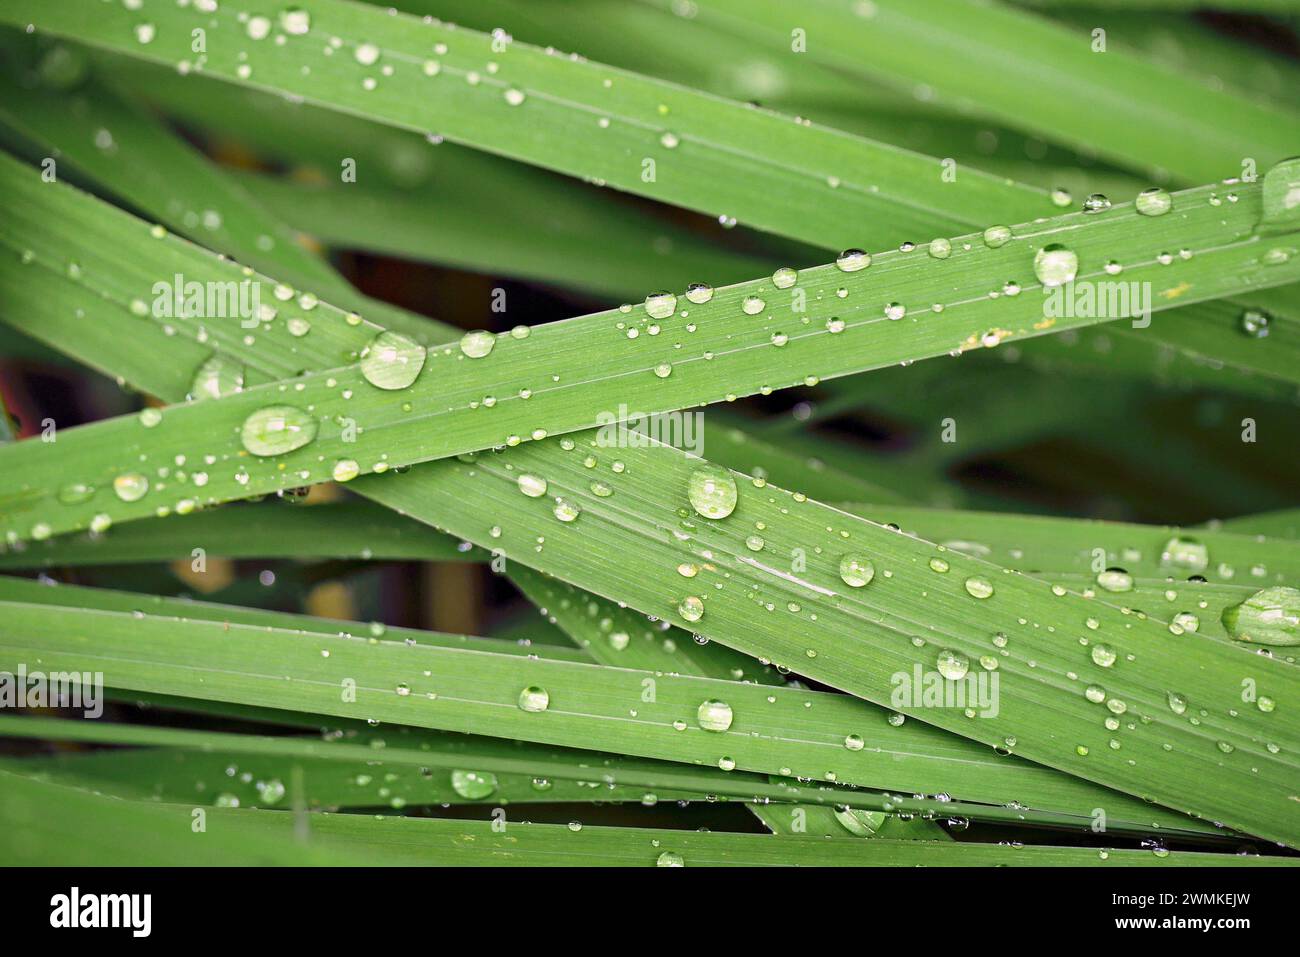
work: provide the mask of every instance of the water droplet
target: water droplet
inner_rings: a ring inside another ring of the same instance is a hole
[[[531,473],[521,473],[517,479],[517,486],[524,495],[535,498],[546,495],[548,484],[546,479]]]
[[[485,357],[492,352],[497,338],[493,333],[484,330],[473,330],[464,334],[460,341],[460,351],[469,358],[476,359]]]
[[[378,47],[372,43],[362,43],[357,46],[354,53],[355,58],[357,62],[367,66],[372,65],[379,59],[380,51]]]
[[[930,241],[928,248],[929,255],[933,258],[942,260],[948,258],[951,253],[951,242],[945,238],[937,238]]]
[[[347,482],[357,477],[360,473],[360,468],[357,462],[352,459],[340,459],[334,465],[332,471],[332,476],[336,482]]]
[[[1094,663],[1100,667],[1108,668],[1113,666],[1118,657],[1114,649],[1107,645],[1103,644],[1094,644],[1091,650],[1091,658]]]
[[[742,301],[742,311],[749,315],[755,315],[762,312],[766,304],[764,300],[759,297],[750,295],[745,297]]]
[[[670,851],[664,851],[656,858],[656,867],[683,867],[685,864],[684,859],[681,854]]]
[[[218,354],[210,357],[198,368],[190,387],[189,394],[196,399],[216,398],[242,391],[244,384],[244,368],[242,364],[228,357]]]
[[[273,456],[287,453],[306,446],[315,438],[318,426],[316,419],[303,410],[292,406],[282,405],[262,408],[248,415],[241,429],[241,441],[248,452],[256,456]]]
[[[461,770],[453,770],[451,774],[452,789],[460,796],[470,800],[480,800],[488,797],[496,791],[498,783],[496,776],[490,772],[481,772]]]
[[[736,506],[738,498],[738,489],[733,476],[726,468],[714,465],[704,465],[693,470],[688,481],[688,498],[695,511],[703,517],[715,520],[723,519],[731,515]]]
[[[140,23],[135,26],[134,31],[137,41],[141,44],[148,44],[152,42],[156,35],[156,29],[154,25],[150,23]]]
[[[863,749],[865,745],[863,737],[855,732],[846,736],[844,740],[844,745],[847,750],[854,751],[859,751]]]
[[[938,573],[946,573],[949,569],[949,564],[945,559],[934,557],[928,561],[929,568]]]
[[[674,133],[666,131],[660,137],[660,142],[663,147],[667,149],[674,149],[679,145],[680,141],[679,137]]]
[[[969,670],[969,662],[966,657],[952,650],[943,650],[938,655],[936,667],[944,678],[952,680],[959,680],[965,677]]]
[[[797,281],[797,273],[795,269],[788,267],[783,267],[776,270],[772,277],[772,282],[777,288],[784,289],[789,288],[795,285]]]
[[[245,26],[246,32],[250,39],[257,40],[263,39],[269,34],[272,24],[268,17],[256,15],[249,18]]]
[[[149,488],[149,482],[146,477],[138,473],[125,473],[116,477],[113,482],[114,491],[118,498],[125,502],[134,502],[142,498],[147,492]]]
[[[1073,200],[1072,195],[1069,190],[1062,187],[1056,187],[1050,191],[1049,198],[1053,205],[1063,208],[1069,206]]]
[[[715,732],[725,732],[731,727],[734,716],[732,707],[724,702],[712,698],[701,703],[697,710],[697,722],[702,729]]]
[[[872,561],[864,555],[852,553],[844,555],[839,564],[839,573],[843,582],[851,587],[857,588],[864,587],[874,578],[875,570]]]
[[[152,428],[161,423],[163,415],[160,409],[152,407],[147,407],[138,414],[138,419],[145,428]]]
[[[1172,712],[1178,715],[1182,715],[1186,712],[1188,705],[1187,697],[1178,692],[1170,691],[1167,695],[1167,702],[1169,707]]]
[[[1194,539],[1181,536],[1175,536],[1167,541],[1162,550],[1161,563],[1194,572],[1200,572],[1206,569],[1209,563],[1208,551],[1206,546]]]
[[[1248,336],[1255,338],[1266,338],[1269,333],[1270,315],[1262,310],[1248,308],[1242,311],[1240,318],[1240,329]]]
[[[677,297],[671,293],[661,291],[647,296],[644,305],[647,314],[656,319],[667,319],[673,315],[677,306]]]
[[[1106,591],[1115,592],[1124,592],[1132,590],[1134,583],[1133,576],[1121,568],[1109,568],[1097,574],[1096,580],[1097,584]]]
[[[1083,207],[1083,213],[1093,214],[1105,211],[1111,208],[1112,204],[1108,197],[1100,193],[1091,194],[1084,202]]]
[[[1300,590],[1289,586],[1273,586],[1256,592],[1240,604],[1227,608],[1222,615],[1222,622],[1228,633],[1235,639],[1254,643],[1286,646],[1300,644]]]
[[[700,620],[704,613],[704,608],[702,600],[696,596],[687,596],[681,600],[678,606],[678,611],[682,618],[690,622],[695,622]]]
[[[848,273],[859,271],[868,267],[871,263],[871,256],[860,249],[849,249],[842,252],[836,259],[836,266],[842,271]]]
[[[530,686],[523,689],[518,696],[518,705],[521,710],[532,713],[544,712],[549,706],[549,693],[543,688],[536,686]]]
[[[992,583],[986,578],[978,576],[972,576],[965,581],[965,590],[973,597],[979,599],[985,599],[989,597],[995,592]]]
[[[1054,287],[1074,280],[1078,269],[1078,259],[1075,253],[1060,244],[1052,243],[1041,248],[1035,256],[1033,265],[1035,274],[1043,286]]]
[[[292,35],[305,35],[310,29],[310,14],[301,8],[289,7],[280,14],[280,24],[285,33]]]
[[[504,91],[503,97],[506,103],[511,106],[519,106],[525,101],[526,95],[521,91],[514,88],[510,88]]]
[[[420,374],[426,359],[426,351],[423,346],[406,336],[392,331],[383,331],[370,341],[361,354],[360,365],[361,371],[366,380],[376,387],[385,390],[397,390],[409,387]]]
[[[556,500],[553,513],[558,520],[565,523],[570,523],[576,520],[579,516],[581,511],[579,506],[572,502],[562,498]]]
[[[1156,187],[1142,191],[1136,198],[1135,205],[1138,213],[1145,216],[1159,216],[1168,213],[1172,207],[1172,198],[1168,192],[1162,188]]]
[[[1011,228],[1004,225],[995,225],[986,228],[983,234],[983,240],[986,246],[990,248],[997,248],[1008,242],[1012,237]]]
[[[708,302],[712,299],[714,292],[713,288],[709,285],[704,283],[692,283],[688,285],[685,296],[689,302],[696,304],[703,304]]]

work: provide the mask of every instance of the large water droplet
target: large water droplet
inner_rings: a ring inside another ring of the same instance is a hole
[[[697,722],[702,729],[715,732],[725,732],[731,727],[734,716],[732,707],[728,704],[719,700],[710,699],[701,703],[697,710]]]
[[[965,677],[969,670],[969,662],[967,658],[959,653],[952,650],[943,650],[938,654],[936,666],[941,675],[945,678],[951,680],[959,680]]]
[[[690,622],[695,622],[700,620],[704,613],[704,608],[702,600],[696,596],[687,596],[680,601],[678,607],[679,614],[686,620]]]
[[[730,472],[721,466],[711,465],[703,465],[693,470],[688,480],[688,498],[695,511],[700,515],[710,519],[719,520],[731,515],[737,505],[738,491],[736,483]]]
[[[1098,585],[1105,590],[1113,592],[1124,592],[1132,590],[1134,583],[1133,576],[1121,568],[1109,568],[1097,574],[1096,580]]]
[[[1209,564],[1208,550],[1204,544],[1186,536],[1174,536],[1164,545],[1161,555],[1161,564],[1195,572],[1205,571]]]
[[[293,406],[282,405],[262,408],[248,415],[241,429],[241,440],[248,453],[258,456],[273,456],[288,453],[309,444],[316,437],[318,425],[316,419],[306,412]]]
[[[537,498],[545,495],[549,485],[545,478],[529,473],[523,473],[517,477],[517,486],[525,496]]]
[[[375,336],[362,352],[360,362],[361,371],[366,380],[378,388],[386,390],[397,390],[409,387],[420,374],[426,359],[426,348],[405,335],[392,331],[384,331]]]
[[[1033,266],[1035,274],[1043,286],[1054,287],[1074,280],[1078,269],[1078,259],[1075,253],[1060,244],[1052,243],[1041,248],[1035,256]]]
[[[532,713],[544,712],[549,706],[549,694],[545,689],[538,686],[528,686],[521,691],[518,698],[518,705],[521,710]]]
[[[1172,198],[1167,191],[1159,187],[1155,187],[1143,191],[1136,197],[1135,204],[1138,213],[1145,216],[1160,216],[1169,212],[1172,207]]]
[[[244,366],[232,358],[218,354],[210,357],[199,367],[190,387],[189,393],[194,399],[217,398],[241,391],[244,385],[245,377]]]
[[[842,580],[851,587],[858,588],[865,586],[873,579],[875,571],[872,561],[864,555],[852,553],[842,557],[839,567],[839,573]]]
[[[677,297],[669,292],[658,292],[645,297],[645,310],[648,315],[657,319],[667,319],[673,315],[677,306]]]
[[[281,26],[285,33],[292,35],[304,35],[310,30],[310,16],[307,11],[297,7],[290,7],[281,12],[280,17]]]
[[[496,791],[498,783],[496,776],[490,772],[458,770],[452,770],[451,779],[453,790],[460,796],[470,800],[480,800],[488,797]]]
[[[1248,308],[1242,311],[1240,318],[1240,327],[1243,333],[1253,338],[1264,338],[1268,336],[1271,316],[1262,310]]]
[[[1226,608],[1222,616],[1222,623],[1229,634],[1237,640],[1270,645],[1300,645],[1300,590],[1289,586],[1273,586],[1256,592],[1240,604]]]
[[[473,359],[486,357],[493,349],[497,338],[493,333],[482,330],[474,330],[464,334],[460,341],[461,352],[466,356]]]
[[[124,473],[115,478],[113,484],[114,491],[118,498],[125,502],[133,502],[139,500],[148,492],[149,482],[146,477],[138,473]]]
[[[1108,668],[1113,666],[1118,657],[1116,652],[1110,647],[1104,644],[1094,644],[1091,650],[1091,655],[1092,661],[1100,667]]]
[[[871,256],[862,250],[858,249],[849,249],[842,252],[836,259],[836,266],[842,271],[847,273],[859,271],[868,267],[871,263]]]
[[[710,285],[702,283],[692,283],[688,285],[685,296],[689,302],[696,304],[703,304],[709,302],[713,296],[714,290]]]

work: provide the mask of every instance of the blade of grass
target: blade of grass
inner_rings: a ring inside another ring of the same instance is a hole
[[[98,671],[111,687],[247,704],[274,701],[279,708],[617,752],[680,762],[728,765],[744,770],[883,788],[947,793],[959,799],[1000,804],[1013,803],[1076,814],[1084,821],[1099,807],[1118,819],[1143,818],[1177,827],[1178,816],[952,738],[938,730],[908,722],[894,727],[873,707],[841,695],[436,646],[430,643],[339,636],[218,621],[4,600],[6,627],[0,642],[0,662],[12,672],[31,659],[46,671]],[[719,739],[695,718],[702,701],[726,700],[736,717]],[[543,688],[550,701],[543,711],[527,711],[519,705],[522,690]],[[864,733],[872,743],[856,751],[844,744],[850,733]]]
[[[1130,281],[1160,281],[1154,307],[1216,295],[1227,289],[1284,282],[1300,274],[1300,259],[1254,232],[1263,213],[1257,184],[1226,212],[1210,203],[1208,188],[1179,193],[1167,222],[1119,209],[1106,216],[1068,215],[1019,229],[1020,236],[992,249],[970,236],[956,244],[963,252],[950,262],[899,252],[883,254],[869,270],[846,274],[832,265],[803,270],[788,306],[780,301],[783,280],[756,281],[718,291],[709,302],[682,308],[692,320],[680,333],[659,340],[655,318],[618,310],[536,327],[525,337],[501,335],[486,360],[467,359],[469,346],[412,351],[408,359],[428,368],[422,378],[393,394],[366,381],[366,363],[343,367],[330,347],[372,331],[326,304],[313,305],[309,336],[295,336],[290,323],[263,322],[258,341],[281,375],[301,371],[306,356],[323,356],[327,370],[163,411],[156,427],[129,416],[64,433],[57,446],[21,442],[0,451],[6,474],[22,477],[0,489],[5,534],[12,540],[72,530],[156,513],[159,507],[189,508],[329,480],[340,468],[357,475],[600,423],[605,408],[624,419],[631,409],[657,412],[953,351],[957,352],[1099,321],[1081,318],[1046,319],[1034,295],[988,296],[989,277],[1029,269],[1030,250],[1064,237],[1084,263],[1096,262],[1095,276],[1107,254],[1131,261]],[[67,323],[69,306],[111,299],[118,308],[150,311],[140,293],[153,288],[149,274],[225,274],[235,283],[249,276],[169,238],[155,239],[143,225],[67,189],[52,189],[11,161],[3,190],[25,227],[26,252],[0,264],[0,280],[14,286],[15,320],[38,335],[51,336],[58,315]],[[207,470],[207,484],[165,507],[154,496],[99,498],[55,507],[70,457],[78,460],[82,483],[98,489],[124,476],[123,448],[136,469],[155,450],[190,461],[239,462],[238,467]],[[308,445],[275,443],[249,457],[238,425],[290,402],[304,420]],[[201,324],[206,341],[177,346],[178,359],[196,369],[216,349],[230,350],[247,332],[228,323]],[[1154,229],[1198,251],[1178,273],[1146,257]],[[906,310],[944,297],[951,308],[890,323],[868,299],[883,292]],[[79,227],[119,237],[112,251],[40,235]],[[592,364],[592,336],[600,336],[602,363]],[[175,334],[181,320],[157,320]],[[127,276],[125,259],[134,261],[137,279]]]
[[[1045,191],[1021,188],[1017,207],[1002,181],[971,169],[955,183],[944,183],[933,159],[587,61],[555,55],[521,44],[340,0],[302,0],[311,30],[282,44],[249,39],[240,18],[257,12],[227,1],[209,15],[184,6],[150,10],[151,42],[138,43],[135,28],[145,21],[142,13],[76,0],[54,6],[15,0],[0,10],[0,21],[144,59],[263,89],[275,89],[339,111],[361,114],[398,127],[434,133],[447,139],[664,201],[735,218],[756,228],[798,236],[847,236],[844,245],[862,242],[863,223],[889,221],[892,229],[934,235],[954,220],[982,226],[998,217],[1024,219],[1050,211]],[[200,62],[190,50],[192,28],[206,28],[212,40]],[[642,157],[656,161],[656,177],[643,177]],[[838,201],[833,208],[823,201],[833,188]]]
[[[1156,170],[1183,180],[1201,181],[1239,175],[1246,156],[1266,166],[1292,154],[1300,131],[1300,115],[1286,103],[1209,88],[1189,74],[1120,47],[1095,51],[1092,30],[1062,25],[1007,6],[958,0],[932,0],[924,4],[878,0],[865,7],[846,0],[815,0],[794,8],[772,0],[699,0],[696,16],[744,35],[791,37],[792,28],[803,29],[809,38],[807,56],[822,63],[909,89],[920,83],[938,103],[996,118],[1000,122],[1144,170]]]
[[[909,841],[793,840],[757,835],[665,831],[660,829],[586,827],[576,832],[564,826],[508,823],[506,833],[496,833],[491,822],[315,813],[303,817],[278,811],[213,808],[207,811],[208,825],[222,838],[194,832],[191,806],[126,802],[35,780],[0,769],[0,820],[0,850],[11,864],[43,865],[56,858],[63,865],[187,865],[225,863],[517,865],[655,865],[670,850],[691,866],[854,865],[989,864],[1127,866],[1284,865],[1285,859],[1173,852],[1158,857],[1147,851],[977,845]],[[303,844],[299,830],[306,822],[310,839]],[[673,847],[664,851],[669,836]]]

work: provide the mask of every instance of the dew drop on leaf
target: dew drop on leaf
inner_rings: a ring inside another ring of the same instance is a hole
[[[715,520],[723,519],[731,515],[737,505],[738,491],[736,483],[730,471],[718,465],[705,465],[696,468],[692,471],[688,481],[688,498],[694,510],[703,517]]]
[[[309,444],[316,436],[318,425],[315,418],[297,407],[285,405],[263,407],[252,413],[245,419],[240,433],[243,446],[252,455],[264,457],[288,453]]]
[[[704,730],[716,732],[725,732],[731,727],[734,716],[732,706],[722,701],[714,699],[709,699],[701,703],[697,710],[697,723]]]
[[[409,387],[420,374],[426,359],[426,348],[404,335],[391,331],[383,331],[372,340],[361,353],[360,370],[367,381],[379,389],[396,390]]]

